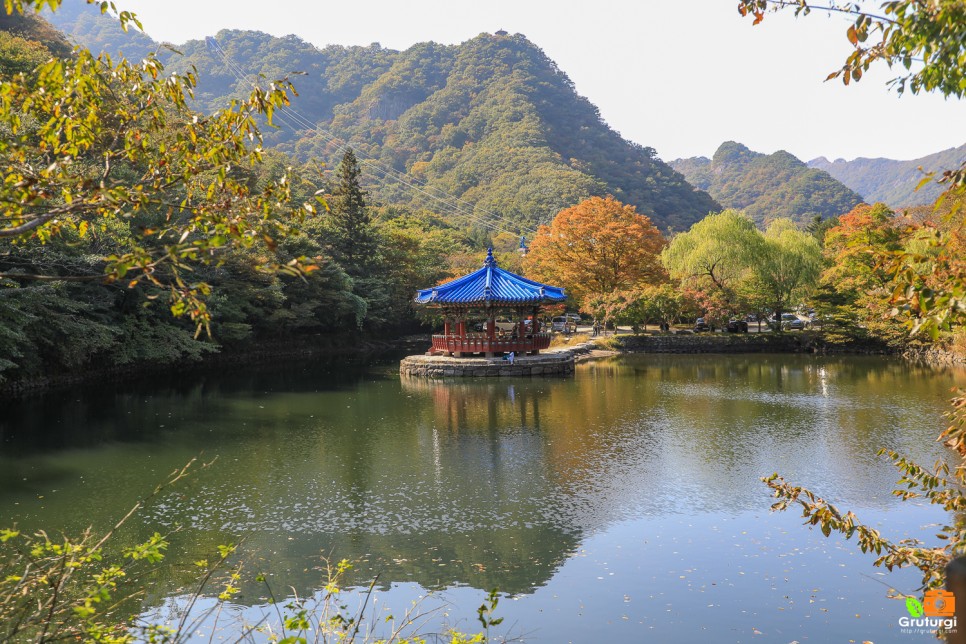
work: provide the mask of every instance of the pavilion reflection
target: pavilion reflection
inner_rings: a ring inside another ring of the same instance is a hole
[[[422,396],[431,399],[435,427],[455,434],[461,431],[482,429],[493,431],[508,427],[514,427],[539,430],[541,426],[541,400],[545,403],[549,400],[554,384],[554,379],[541,379],[537,381],[517,379],[510,381],[505,379],[463,380],[437,380],[404,376],[400,379],[402,389],[406,394]]]

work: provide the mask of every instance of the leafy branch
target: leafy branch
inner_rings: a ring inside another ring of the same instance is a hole
[[[849,539],[855,537],[861,551],[879,555],[873,564],[890,570],[912,566],[920,570],[922,577],[920,590],[941,587],[945,581],[944,567],[954,558],[966,552],[966,526],[944,525],[935,536],[945,545],[930,547],[915,539],[892,541],[882,536],[879,531],[860,522],[851,511],[843,513],[834,505],[806,488],[792,485],[777,473],[761,479],[772,490],[777,501],[770,507],[774,511],[784,511],[791,505],[801,506],[805,525],[818,526],[826,537],[835,531]],[[904,500],[922,498],[953,513],[966,511],[966,497],[962,490],[966,480],[963,467],[950,474],[948,465],[938,461],[931,471],[890,450],[880,450],[879,455],[887,455],[902,475],[893,494]]]

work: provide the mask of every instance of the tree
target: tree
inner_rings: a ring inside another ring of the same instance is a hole
[[[550,226],[541,226],[532,242],[524,263],[528,276],[566,288],[569,297],[579,303],[591,294],[603,296],[647,284],[664,282],[666,277],[658,258],[665,244],[665,239],[646,216],[638,214],[633,206],[624,205],[612,197],[592,197],[557,214]]]
[[[840,77],[845,85],[859,80],[874,63],[882,62],[892,69],[902,70],[889,83],[900,95],[907,90],[914,94],[924,91],[937,91],[948,97],[963,98],[966,94],[966,4],[961,0],[890,0],[871,10],[863,10],[859,4],[853,2],[816,4],[810,0],[739,0],[738,9],[742,16],[753,16],[756,25],[763,21],[767,11],[791,9],[798,15],[807,15],[813,10],[847,15],[855,20],[844,33],[853,49],[841,68],[829,74],[827,80]],[[945,172],[943,177],[951,186],[966,187],[966,162],[959,169]]]
[[[805,225],[805,231],[814,236],[820,245],[823,245],[827,231],[838,224],[838,217],[824,218],[820,215],[816,215]]]
[[[153,298],[166,293],[174,316],[188,315],[201,331],[212,319],[204,301],[210,290],[208,284],[190,277],[198,265],[217,265],[231,249],[260,247],[271,250],[314,205],[292,205],[285,176],[254,192],[239,177],[238,169],[258,165],[262,154],[259,118],[271,123],[275,109],[288,103],[291,86],[284,80],[272,84],[269,89],[254,88],[247,98],[206,117],[189,108],[197,78],[192,74],[168,74],[153,55],[138,63],[120,62],[79,49],[71,59],[51,58],[31,72],[5,77],[0,86],[0,163],[5,180],[0,187],[0,199],[5,204],[0,227],[0,240],[16,243],[32,240],[44,243],[72,231],[82,238],[117,223],[132,230],[126,249],[105,255],[84,274],[37,275],[18,272],[0,273],[0,278],[18,280],[104,280],[134,286],[142,283],[154,290]],[[313,267],[297,258],[284,266],[274,263],[271,252],[258,254],[260,269],[302,275]],[[59,7],[59,0],[9,0],[6,14]],[[122,25],[137,21],[130,13],[119,13]]]
[[[329,230],[331,251],[336,260],[345,268],[350,275],[357,276],[365,274],[367,269],[374,261],[378,246],[378,242],[365,198],[366,194],[360,184],[361,170],[352,148],[348,148],[345,152],[336,173],[336,185],[332,193],[329,217]]]
[[[846,32],[847,38],[854,48],[842,67],[827,78],[842,78],[844,84],[859,80],[874,62],[883,61],[891,68],[901,65],[905,72],[890,81],[900,94],[907,89],[915,94],[921,91],[939,91],[945,95],[962,97],[966,92],[966,36],[966,5],[960,0],[894,0],[882,3],[881,8],[874,11],[863,10],[857,3],[818,5],[807,0],[739,0],[739,13],[754,16],[756,25],[763,20],[766,11],[793,8],[796,15],[807,15],[813,10],[845,14],[856,19]]]
[[[830,74],[827,80],[838,77],[847,85],[852,81],[859,81],[872,64],[882,62],[890,68],[904,70],[889,83],[900,92],[936,91],[947,97],[962,98],[966,95],[966,4],[961,0],[889,0],[874,11],[864,10],[856,3],[816,5],[808,0],[739,0],[738,10],[742,15],[754,17],[754,24],[762,23],[768,11],[791,9],[798,15],[808,15],[812,10],[843,14],[855,20],[844,34],[854,49],[841,68]],[[891,264],[895,288],[892,301],[898,312],[908,314],[913,333],[924,332],[936,339],[940,331],[962,323],[966,316],[966,276],[957,266],[955,256],[945,252],[945,248],[957,246],[954,232],[946,231],[937,235],[933,244],[939,251],[936,261],[914,253],[899,253]],[[951,228],[956,231],[963,224],[963,213],[966,208],[966,160],[957,169],[944,172],[940,179],[951,187],[937,201],[937,208],[950,202],[956,205],[947,216],[956,222]],[[934,279],[923,279],[924,263],[931,267]],[[933,283],[928,290],[922,291],[927,280]]]
[[[888,301],[892,288],[892,276],[887,266],[888,256],[902,249],[902,228],[895,218],[895,214],[884,204],[862,204],[840,217],[837,224],[826,232],[824,254],[827,266],[820,276],[818,304],[822,313],[851,328],[870,327],[877,335],[896,335],[897,325],[887,334],[885,327],[890,306]]]
[[[753,282],[764,295],[777,320],[781,320],[781,315],[796,299],[812,288],[822,268],[822,254],[818,243],[811,234],[799,230],[790,219],[775,219],[769,226],[764,235],[764,242],[751,265],[754,276]]]
[[[634,299],[639,304],[627,312],[635,316],[626,321],[635,326],[643,324],[646,328],[647,323],[657,323],[668,328],[675,322],[687,311],[695,307],[695,303],[689,300],[687,294],[670,282],[655,286],[647,286],[639,291]]]
[[[734,303],[735,289],[740,281],[748,275],[749,267],[762,250],[762,239],[753,222],[740,211],[729,209],[716,214],[711,214],[692,226],[690,230],[674,237],[660,257],[671,277],[692,288],[709,291],[709,295],[716,294],[728,302]]]

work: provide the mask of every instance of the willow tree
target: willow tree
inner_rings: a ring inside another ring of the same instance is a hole
[[[750,265],[753,284],[780,321],[782,314],[798,299],[802,299],[813,289],[822,269],[822,250],[814,236],[801,230],[789,219],[781,218],[771,221],[763,236],[763,242]]]
[[[674,237],[661,256],[661,260],[671,276],[694,291],[706,293],[709,298],[722,299],[733,307],[736,303],[735,292],[739,282],[749,277],[749,267],[761,256],[763,240],[754,223],[740,210],[728,209],[719,213],[709,215],[692,226],[689,230]]]
[[[649,218],[636,212],[635,208],[609,197],[590,197],[575,206],[560,211],[549,226],[541,226],[532,242],[524,263],[527,274],[539,280],[563,286],[572,301],[582,302],[590,296],[608,298],[614,294],[665,281],[666,277],[658,257],[666,242]]]

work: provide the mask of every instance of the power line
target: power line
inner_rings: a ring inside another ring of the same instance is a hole
[[[387,167],[375,160],[360,157],[360,165],[364,165],[380,173],[383,179],[393,180],[415,192],[435,201],[442,205],[448,213],[464,217],[470,221],[493,231],[506,232],[514,235],[523,233],[536,234],[536,229],[511,221],[506,218],[473,205],[459,198],[445,193],[391,167]],[[281,122],[294,131],[300,127],[321,137],[323,142],[336,146],[336,152],[345,151],[350,147],[347,142],[321,127],[312,123],[292,107],[282,107],[275,111]],[[228,69],[239,82],[251,83],[248,77],[234,62],[229,55],[213,37],[207,37],[206,42],[209,49],[220,56]],[[516,230],[510,230],[501,226],[499,222]],[[483,211],[481,215],[475,211]]]

